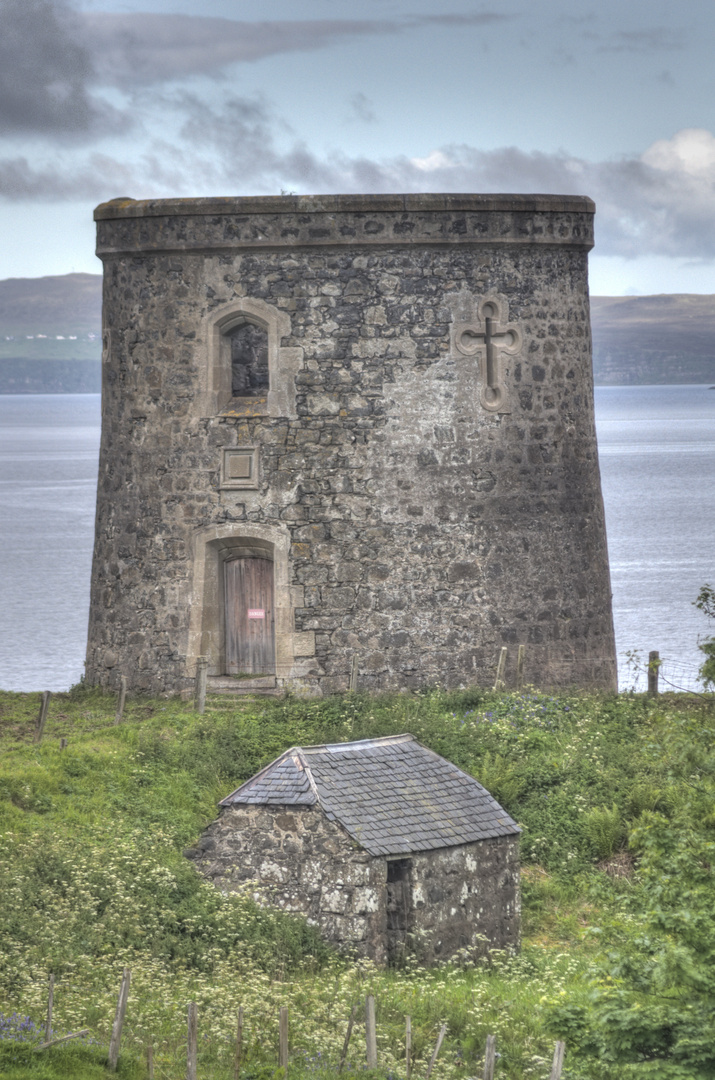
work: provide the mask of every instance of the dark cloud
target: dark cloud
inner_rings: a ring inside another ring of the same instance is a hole
[[[274,138],[281,123],[274,117],[270,108],[262,99],[233,97],[227,100],[220,112],[215,112],[203,99],[185,92],[165,99],[168,107],[175,107],[183,119],[180,136],[191,147],[192,157],[201,159],[212,170],[215,184],[234,184],[239,176],[241,183],[275,184],[279,186],[287,155],[278,152]]]
[[[683,132],[657,143],[642,155],[594,163],[562,154],[526,153],[514,147],[485,152],[469,147],[448,147],[420,162],[423,189],[458,191],[462,190],[576,194],[587,194],[597,203],[596,232],[598,253],[633,258],[644,255],[711,259],[715,257],[715,191],[712,184],[715,139],[709,132]],[[415,159],[400,165],[401,178],[414,182]]]
[[[76,27],[72,25],[72,16],[66,5],[50,0],[0,0],[0,132],[83,132],[90,127],[92,120],[92,104],[86,90],[86,83],[93,73],[89,53],[77,40]]]
[[[213,17],[150,13],[123,14],[96,12],[83,14],[84,39],[94,58],[102,81],[125,87],[181,79],[191,75],[218,75],[230,64],[251,62],[282,53],[313,51],[355,37],[392,35],[429,25],[487,26],[510,17],[496,13],[414,16],[404,19],[339,19],[249,22]]]
[[[628,31],[620,30],[614,31],[609,34],[592,34],[586,35],[597,43],[597,52],[631,53],[648,54],[656,52],[680,50],[684,48],[686,43],[686,36],[684,32],[670,27],[654,27]]]
[[[79,166],[66,164],[59,159],[43,166],[31,165],[25,157],[0,159],[0,197],[8,201],[58,202],[63,201],[98,200],[115,197],[118,189],[136,183],[136,168],[113,158],[93,153]]]
[[[356,37],[394,35],[431,25],[487,27],[508,17],[497,13],[445,14],[391,19],[337,19],[251,22],[212,17],[135,12],[131,13],[78,12],[68,0],[0,0],[0,134],[19,133],[64,138],[112,134],[131,123],[133,113],[114,110],[97,94],[100,86],[117,86],[134,94],[139,87],[179,81],[195,74],[221,77],[229,65],[256,61],[277,54],[319,50]]]
[[[229,64],[254,61],[280,53],[305,51],[323,48],[339,39],[362,35],[395,32],[397,24],[376,20],[337,20],[244,22],[225,18],[147,13],[115,14],[97,12],[84,14],[84,38],[96,59],[101,80],[122,86],[134,86],[138,83],[148,84],[184,78],[194,74],[216,75]]]
[[[417,26],[430,24],[452,26],[485,26],[512,20],[516,17],[510,14],[491,12],[481,12],[477,13],[447,13],[435,15],[425,15],[414,17],[411,24]]]
[[[351,97],[350,102],[352,113],[351,119],[355,119],[369,123],[373,122],[377,119],[374,107],[374,103],[363,92],[359,92]]]
[[[77,15],[61,0],[0,0],[0,134],[36,134],[57,137],[90,137],[100,130],[115,129],[122,122],[118,114],[93,96],[87,87],[95,76],[90,51],[82,41],[82,27]]]

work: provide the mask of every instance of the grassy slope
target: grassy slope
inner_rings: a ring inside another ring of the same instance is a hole
[[[712,782],[701,759],[712,742],[712,710],[676,699],[496,696],[470,690],[462,693],[232,703],[215,698],[203,718],[175,700],[133,700],[121,727],[112,725],[114,701],[93,692],[54,696],[44,743],[37,748],[30,742],[37,695],[0,694],[0,1013],[18,1011],[40,1024],[48,972],[57,974],[55,1025],[63,1031],[89,1026],[100,1044],[36,1055],[13,1041],[0,1041],[0,1070],[11,1076],[100,1076],[121,967],[131,966],[134,981],[127,1028],[125,1075],[147,1075],[139,1054],[147,1041],[154,1043],[158,1076],[181,1076],[186,1001],[199,1001],[202,1038],[201,1077],[231,1076],[231,1036],[239,1003],[247,1010],[248,1075],[273,1074],[277,1007],[291,1005],[294,1071],[315,1071],[318,1053],[336,1061],[350,1007],[371,990],[378,996],[381,1069],[400,1069],[403,1016],[412,1015],[417,1053],[424,1060],[442,1020],[450,1026],[437,1080],[474,1076],[487,1032],[497,1032],[501,1054],[498,1075],[519,1080],[548,1075],[547,1058],[555,1036],[566,1033],[570,1046],[568,1077],[713,1075],[648,1071],[654,1035],[644,1034],[635,1049],[624,1049],[626,1065],[608,1065],[607,1058],[619,1055],[585,1023],[591,995],[609,987],[607,949],[634,956],[629,937],[652,905],[646,852],[635,873],[615,878],[596,865],[614,852],[617,866],[630,872],[632,857],[624,848],[627,833],[682,829],[675,846],[687,848],[690,813],[683,810],[699,783],[706,806],[712,804]],[[304,923],[255,908],[250,898],[225,899],[199,879],[181,853],[215,814],[215,801],[291,744],[337,741],[407,730],[478,777],[524,826],[524,947],[519,958],[496,957],[490,967],[383,973],[333,957]],[[356,1068],[361,1060],[359,1031],[352,1052]]]

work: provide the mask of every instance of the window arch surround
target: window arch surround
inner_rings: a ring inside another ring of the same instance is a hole
[[[287,313],[261,300],[241,297],[220,306],[210,313],[206,330],[208,349],[207,414],[285,417],[293,418],[297,417],[295,377],[303,362],[303,348],[282,346],[280,342],[291,334],[291,320]],[[246,324],[252,325],[267,335],[268,388],[245,396],[234,394],[232,387],[232,335]]]

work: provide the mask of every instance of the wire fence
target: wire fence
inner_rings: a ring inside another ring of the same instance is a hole
[[[683,692],[701,695],[707,692],[700,677],[700,665],[695,662],[689,662],[674,658],[670,658],[666,655],[658,657],[658,688],[660,692]],[[637,651],[627,651],[619,655],[619,692],[646,692],[648,688],[649,662],[648,657]]]

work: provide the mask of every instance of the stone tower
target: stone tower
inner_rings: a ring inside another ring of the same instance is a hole
[[[200,655],[208,657],[209,686],[240,685],[239,676],[264,677],[263,683],[319,694],[345,690],[355,664],[361,689],[492,683],[501,645],[509,646],[506,682],[513,681],[518,644],[525,645],[525,681],[540,685],[615,688],[616,670],[605,530],[594,424],[587,268],[595,207],[587,197],[470,195],[275,197],[108,202],[97,209],[98,253],[104,263],[103,420],[87,664],[88,682],[115,687],[123,674],[133,690],[177,692],[191,687]]]

